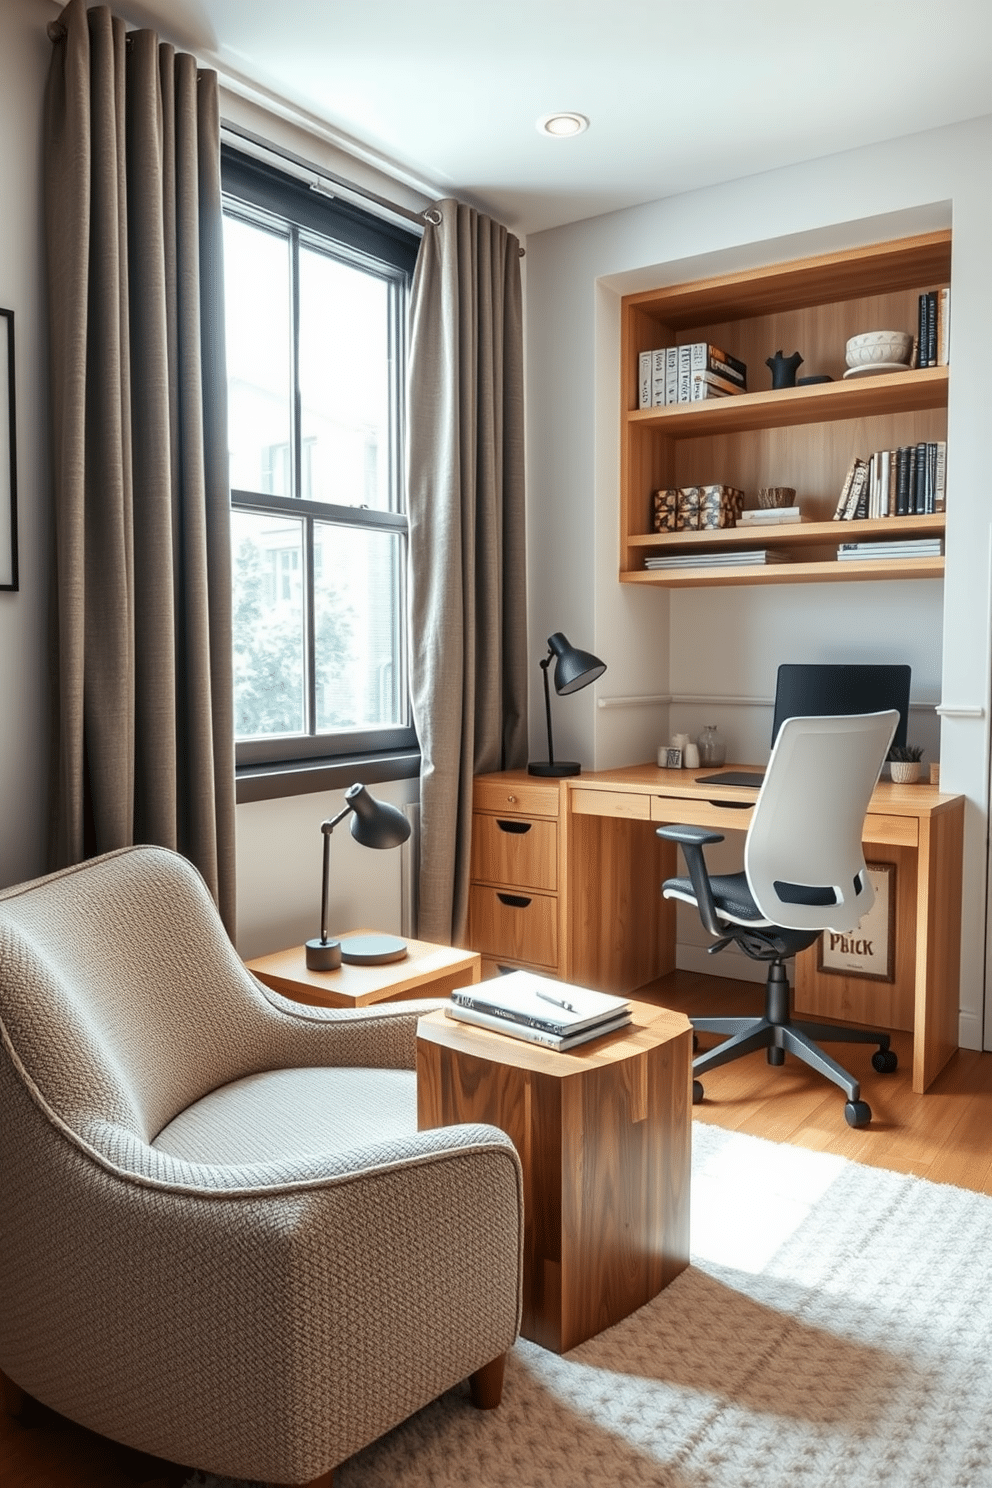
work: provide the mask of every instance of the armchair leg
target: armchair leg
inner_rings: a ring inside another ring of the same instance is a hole
[[[483,1410],[495,1409],[501,1403],[506,1357],[505,1352],[489,1363],[471,1374],[469,1380],[472,1404],[478,1409]]]

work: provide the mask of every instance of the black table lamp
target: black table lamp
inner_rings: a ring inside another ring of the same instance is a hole
[[[548,639],[548,655],[539,663],[542,669],[548,733],[548,761],[531,763],[527,767],[530,775],[560,777],[580,774],[581,764],[573,761],[558,761],[554,759],[548,671],[553,655],[557,658],[554,677],[555,692],[559,695],[567,695],[576,692],[595,680],[606,670],[606,664],[592,654],[572,647],[563,633],[557,632]]]
[[[355,784],[345,792],[345,806],[337,815],[321,824],[323,839],[323,858],[321,904],[321,934],[319,939],[307,940],[305,949],[306,965],[309,970],[322,971],[338,969],[342,961],[358,964],[380,964],[401,959],[407,954],[407,943],[398,937],[378,934],[347,937],[344,941],[328,939],[327,930],[330,842],[332,832],[348,813],[352,813],[351,830],[353,837],[364,846],[381,849],[399,846],[410,836],[411,826],[406,816],[395,806],[377,801],[362,784]]]

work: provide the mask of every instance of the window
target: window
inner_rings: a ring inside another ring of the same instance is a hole
[[[232,516],[235,724],[239,768],[416,750],[408,697],[405,576],[408,533],[403,486],[402,431],[407,296],[417,249],[417,237],[225,148],[223,152],[225,277]]]

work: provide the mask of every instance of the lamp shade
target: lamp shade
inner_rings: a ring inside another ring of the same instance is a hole
[[[557,695],[570,695],[596,680],[606,669],[606,664],[592,654],[571,646],[564,634],[559,632],[548,638],[549,649],[555,656],[554,686]]]
[[[388,803],[381,802],[372,797],[364,784],[355,784],[345,791],[345,801],[352,811],[351,834],[363,846],[379,849],[386,849],[399,846],[409,838],[411,831],[410,821],[400,809]]]

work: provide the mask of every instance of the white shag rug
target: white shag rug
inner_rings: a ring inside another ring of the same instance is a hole
[[[491,1413],[473,1409],[465,1386],[452,1391],[335,1470],[337,1488],[732,1488],[992,1488],[992,1198],[696,1123],[693,1128],[692,1264],[674,1283],[634,1315],[561,1358],[521,1339],[509,1356],[502,1406]],[[191,1479],[214,1488],[234,1488],[229,1479]]]

